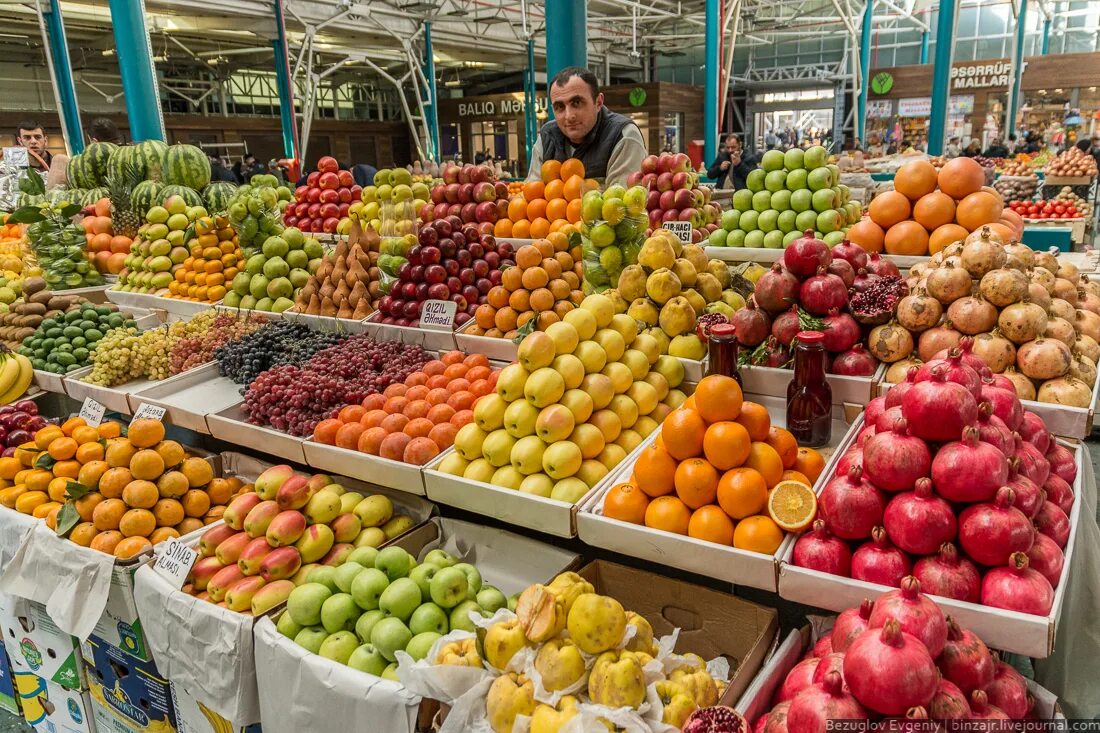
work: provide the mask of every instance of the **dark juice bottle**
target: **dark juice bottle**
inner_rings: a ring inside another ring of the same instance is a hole
[[[798,333],[795,340],[794,363],[794,376],[787,388],[787,430],[791,432],[801,446],[820,447],[829,443],[831,436],[831,413],[832,399],[831,388],[825,377],[825,351],[823,345],[824,333],[813,331],[803,331]]]
[[[708,358],[707,375],[718,374],[733,377],[743,388],[742,379],[737,365],[738,345],[733,324],[721,323],[711,327],[708,338]]]

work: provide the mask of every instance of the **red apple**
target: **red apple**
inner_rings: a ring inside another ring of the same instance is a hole
[[[323,189],[337,189],[340,184],[339,178],[335,172],[325,172],[319,177],[318,182],[319,187]]]
[[[333,189],[325,189],[320,192],[319,200],[321,204],[338,203],[339,201],[339,194],[337,190]]]
[[[337,160],[331,156],[323,156],[318,160],[317,167],[318,171],[323,173],[328,172],[334,173],[339,170],[339,165]]]
[[[341,187],[349,187],[355,184],[354,178],[351,172],[346,170],[339,170],[337,173]]]
[[[643,174],[658,173],[658,159],[656,155],[649,155],[644,158],[641,163],[641,171]]]

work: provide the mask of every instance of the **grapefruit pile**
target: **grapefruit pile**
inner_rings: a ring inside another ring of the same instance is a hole
[[[984,185],[984,171],[978,163],[968,158],[957,158],[947,162],[939,171],[927,160],[915,160],[899,168],[894,179],[894,190],[881,193],[872,200],[866,216],[849,230],[848,238],[868,251],[902,255],[924,255],[933,254],[987,225],[1006,242],[1018,240],[1022,233],[1023,221],[1017,214],[1005,208],[1002,196],[994,189]]]

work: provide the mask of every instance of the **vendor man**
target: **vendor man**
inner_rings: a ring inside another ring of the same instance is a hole
[[[640,170],[642,160],[648,155],[644,140],[636,124],[626,116],[610,111],[606,106],[595,75],[587,69],[579,67],[565,67],[554,76],[549,87],[549,96],[555,119],[543,125],[532,149],[528,180],[540,180],[542,163],[546,160],[564,161],[575,157],[583,162],[586,177],[603,180],[606,185],[625,184],[630,173]]]

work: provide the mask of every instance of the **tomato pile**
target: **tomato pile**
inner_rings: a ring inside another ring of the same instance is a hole
[[[1058,200],[1038,201],[1014,200],[1009,203],[1010,208],[1022,217],[1028,219],[1065,219],[1080,218],[1081,214],[1074,204]]]

